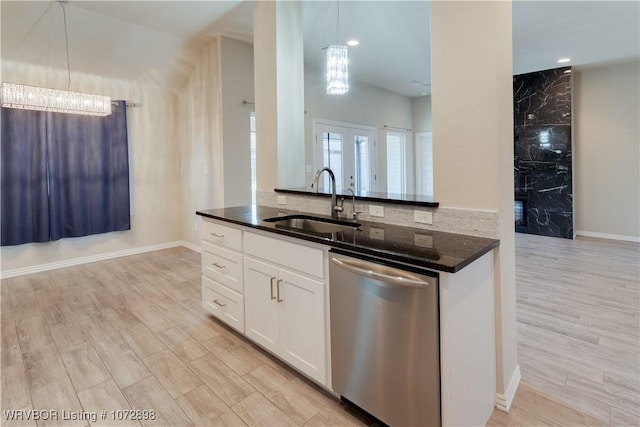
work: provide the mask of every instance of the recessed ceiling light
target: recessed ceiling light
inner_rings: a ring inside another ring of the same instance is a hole
[[[348,41],[347,40],[347,45],[350,46],[358,46],[360,44],[358,40],[353,39]]]
[[[571,61],[571,58],[561,58],[556,62],[561,63],[566,63]]]

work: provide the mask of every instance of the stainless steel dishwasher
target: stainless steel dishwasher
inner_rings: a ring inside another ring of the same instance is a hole
[[[331,253],[330,272],[330,312],[332,381],[334,392],[390,426],[441,426],[440,393],[439,329],[438,277],[436,273],[367,258],[356,258],[349,252],[333,249]]]

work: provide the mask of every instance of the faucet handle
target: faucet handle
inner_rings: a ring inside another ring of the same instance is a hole
[[[336,200],[336,205],[333,209],[337,212],[342,212],[344,209],[344,199],[345,198],[341,197],[340,198]]]

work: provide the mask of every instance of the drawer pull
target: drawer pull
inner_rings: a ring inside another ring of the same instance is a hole
[[[274,282],[276,278],[277,277],[271,277],[270,282],[270,299],[272,300],[276,299],[276,296],[274,296]]]
[[[212,264],[212,265],[218,268],[226,268],[226,266],[221,264],[219,264],[215,262],[213,263]]]
[[[281,299],[280,292],[280,285],[283,280],[282,279],[278,279],[280,280],[277,280],[277,301],[278,303],[283,302],[283,299]]]
[[[222,238],[224,237],[224,234],[220,234],[212,232],[210,234],[215,237]]]
[[[214,299],[213,302],[219,306],[222,307],[226,307],[226,304],[220,302],[216,299]]]

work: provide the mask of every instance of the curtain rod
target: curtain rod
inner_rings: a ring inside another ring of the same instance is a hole
[[[413,130],[409,128],[393,127],[395,126],[384,125],[383,127],[386,129],[392,129],[405,131],[410,132]]]
[[[140,106],[140,104],[138,103],[127,101],[125,101],[126,107],[135,108]],[[110,103],[114,106],[118,106],[118,102],[117,101],[113,101]]]

